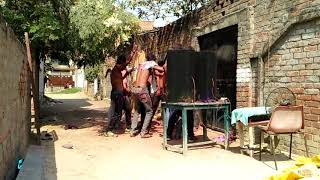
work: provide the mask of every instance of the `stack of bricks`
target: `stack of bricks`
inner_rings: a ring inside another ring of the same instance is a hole
[[[19,159],[24,157],[27,149],[30,130],[31,114],[30,87],[28,82],[27,67],[26,63],[27,61],[26,54],[23,45],[19,42],[11,29],[7,25],[0,16],[0,73],[1,71],[0,80],[0,158],[0,179],[14,179],[16,167]]]

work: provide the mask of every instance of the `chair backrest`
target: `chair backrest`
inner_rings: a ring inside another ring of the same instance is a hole
[[[272,111],[271,119],[268,126],[268,131],[271,131],[277,133],[293,133],[299,131],[299,130],[304,128],[304,117],[303,106],[280,106],[275,108],[273,112]]]

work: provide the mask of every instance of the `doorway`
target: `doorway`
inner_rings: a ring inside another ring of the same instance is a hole
[[[211,51],[216,54],[216,58],[212,60],[217,61],[217,74],[215,88],[215,94],[216,98],[226,97],[230,100],[231,106],[231,110],[236,109],[236,77],[237,63],[238,29],[238,25],[233,25],[235,26],[230,26],[226,28],[218,30],[208,34],[198,37],[198,41],[200,46],[200,51]],[[224,112],[216,112],[217,115],[212,117],[215,117],[212,122],[207,122],[213,127],[218,127],[218,129],[223,129],[223,123],[219,118]]]

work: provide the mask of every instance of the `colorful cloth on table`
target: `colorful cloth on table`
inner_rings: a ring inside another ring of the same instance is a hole
[[[237,121],[241,121],[244,125],[248,125],[248,120],[250,116],[258,115],[262,115],[267,114],[266,107],[248,107],[244,108],[239,108],[232,111],[231,120],[231,124],[235,124]]]

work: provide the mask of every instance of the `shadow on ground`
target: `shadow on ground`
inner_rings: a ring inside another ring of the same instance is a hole
[[[107,108],[87,108],[92,105],[88,99],[56,99],[59,103],[55,103],[50,105],[42,106],[40,116],[41,126],[45,126],[49,125],[54,126],[63,126],[66,130],[71,129],[79,129],[88,128],[96,126],[101,127],[98,129],[103,129],[106,123]]]
[[[52,105],[46,106],[41,109],[41,114],[42,126],[63,126],[66,130],[73,129],[78,129],[89,128],[94,127],[94,130],[101,134],[104,132],[106,124],[107,118],[107,114],[108,108],[101,106],[96,106],[87,99],[55,99],[63,103],[57,103]],[[152,120],[152,126],[151,133],[155,136],[161,136],[163,130],[161,121]],[[263,163],[272,168],[274,168],[273,163],[273,156],[267,153],[263,153],[262,160]],[[47,142],[46,147],[47,154],[52,154],[49,159],[52,158],[52,159],[48,161],[55,162],[54,155],[54,145]],[[194,147],[189,150],[204,149],[216,147],[225,148],[219,144],[223,144],[223,142],[219,142],[218,144],[210,145],[206,145]],[[236,143],[230,145],[229,151],[230,151],[236,154],[241,154],[240,147]],[[284,161],[288,161],[288,157],[282,154],[278,154],[276,158],[278,162]],[[212,130],[208,130],[208,135],[210,139],[213,139],[222,133],[216,133]],[[202,131],[198,130],[196,133],[197,141],[195,142],[200,142],[203,140]],[[123,121],[122,125],[123,127],[116,133],[120,135],[124,134],[124,128],[125,124]],[[182,140],[175,140],[170,142],[170,144],[182,144]],[[53,175],[56,168],[53,164],[49,165]],[[253,157],[257,160],[259,160],[258,154]]]

